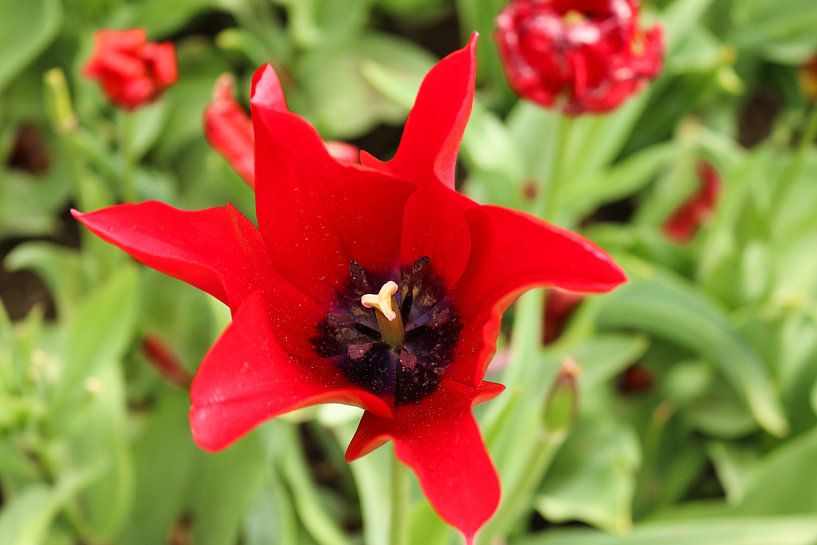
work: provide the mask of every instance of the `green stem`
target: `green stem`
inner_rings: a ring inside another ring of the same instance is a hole
[[[562,187],[564,183],[564,168],[568,153],[573,123],[573,118],[563,115],[559,118],[557,130],[556,148],[553,158],[553,167],[550,174],[550,178],[544,186],[540,188],[537,199],[534,205],[534,214],[548,221],[554,222],[559,208]]]
[[[408,541],[409,478],[407,468],[399,460],[395,454],[392,458],[391,477],[391,492],[390,537],[389,541],[390,545],[406,545]]]
[[[544,290],[532,290],[521,297],[517,303],[516,312],[512,333],[511,350],[513,357],[505,377],[507,384],[517,384],[523,369],[529,366],[529,362],[539,351],[543,330],[543,318],[545,310]],[[559,118],[554,162],[548,183],[541,183],[533,209],[533,214],[553,223],[558,209],[564,177],[564,168],[570,141],[571,129],[573,125],[573,119],[564,115]]]
[[[133,150],[133,141],[135,128],[134,123],[134,117],[133,113],[125,111],[119,111],[119,142],[123,165],[122,169],[121,190],[122,200],[126,202],[137,202],[138,198],[135,181],[135,172],[136,168]]]
[[[515,474],[503,483],[503,488],[512,493],[506,494],[500,510],[493,519],[485,527],[481,533],[479,542],[483,545],[490,545],[497,542],[499,538],[506,536],[520,517],[526,513],[541,481],[566,438],[566,433],[544,433],[526,464],[520,464]]]

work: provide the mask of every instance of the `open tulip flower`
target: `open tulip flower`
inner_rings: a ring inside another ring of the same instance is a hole
[[[606,292],[624,281],[624,274],[606,254],[585,239],[523,213],[475,203],[454,190],[455,159],[473,101],[475,74],[475,36],[466,47],[441,60],[425,77],[394,158],[384,163],[363,152],[360,165],[334,159],[311,124],[287,109],[278,78],[270,65],[261,67],[254,76],[251,102],[255,152],[257,227],[232,206],[185,212],[159,202],[119,205],[75,216],[94,233],[151,267],[192,284],[224,302],[232,310],[232,322],[205,357],[192,384],[190,421],[195,442],[208,451],[223,449],[263,421],[301,407],[329,402],[357,405],[366,410],[346,455],[352,461],[392,439],[397,457],[413,469],[433,508],[470,540],[498,506],[499,481],[472,414],[472,405],[500,394],[502,386],[482,380],[494,349],[502,312],[523,291],[536,286],[553,286],[580,292]]]
[[[567,115],[578,115],[586,112],[601,113],[614,109],[661,71],[664,49],[662,29],[656,25],[645,32],[639,26],[637,0],[512,0],[497,18],[496,38],[510,84],[518,94],[547,107],[560,107]]]

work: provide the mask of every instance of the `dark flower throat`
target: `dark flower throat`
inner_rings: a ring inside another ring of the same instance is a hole
[[[363,307],[360,297],[365,294],[376,294],[384,283],[393,279],[393,275],[381,275],[365,270],[355,260],[349,263],[350,276],[338,292],[336,299],[329,312],[317,325],[318,333],[311,341],[319,355],[332,360],[350,381],[378,395],[393,396],[395,404],[414,403],[434,392],[439,385],[442,373],[447,368],[461,328],[459,316],[451,300],[447,297],[441,278],[433,272],[429,257],[423,256],[412,265],[399,271],[399,288],[393,299],[402,319],[405,331],[402,344],[393,346],[386,342],[381,334],[374,309]]]

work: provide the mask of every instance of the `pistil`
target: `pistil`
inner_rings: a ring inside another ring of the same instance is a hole
[[[393,281],[388,281],[381,288],[378,294],[366,294],[361,297],[361,303],[364,307],[374,309],[380,332],[383,341],[393,347],[399,347],[403,345],[405,332],[400,310],[396,304],[393,297],[398,290],[398,285]]]

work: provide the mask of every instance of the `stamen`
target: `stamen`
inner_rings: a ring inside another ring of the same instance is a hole
[[[361,304],[366,308],[374,309],[380,332],[382,339],[392,347],[401,347],[404,341],[405,332],[402,318],[398,308],[393,299],[394,294],[398,291],[398,285],[393,281],[388,281],[381,288],[378,294],[366,294],[361,297]]]
[[[585,22],[587,19],[583,14],[575,10],[570,10],[564,14],[563,19],[564,23],[568,26],[571,26]]]
[[[389,321],[395,320],[397,315],[393,308],[392,297],[398,290],[398,285],[393,281],[387,281],[381,288],[378,294],[366,294],[361,297],[361,304],[367,308],[373,308],[380,311]]]

